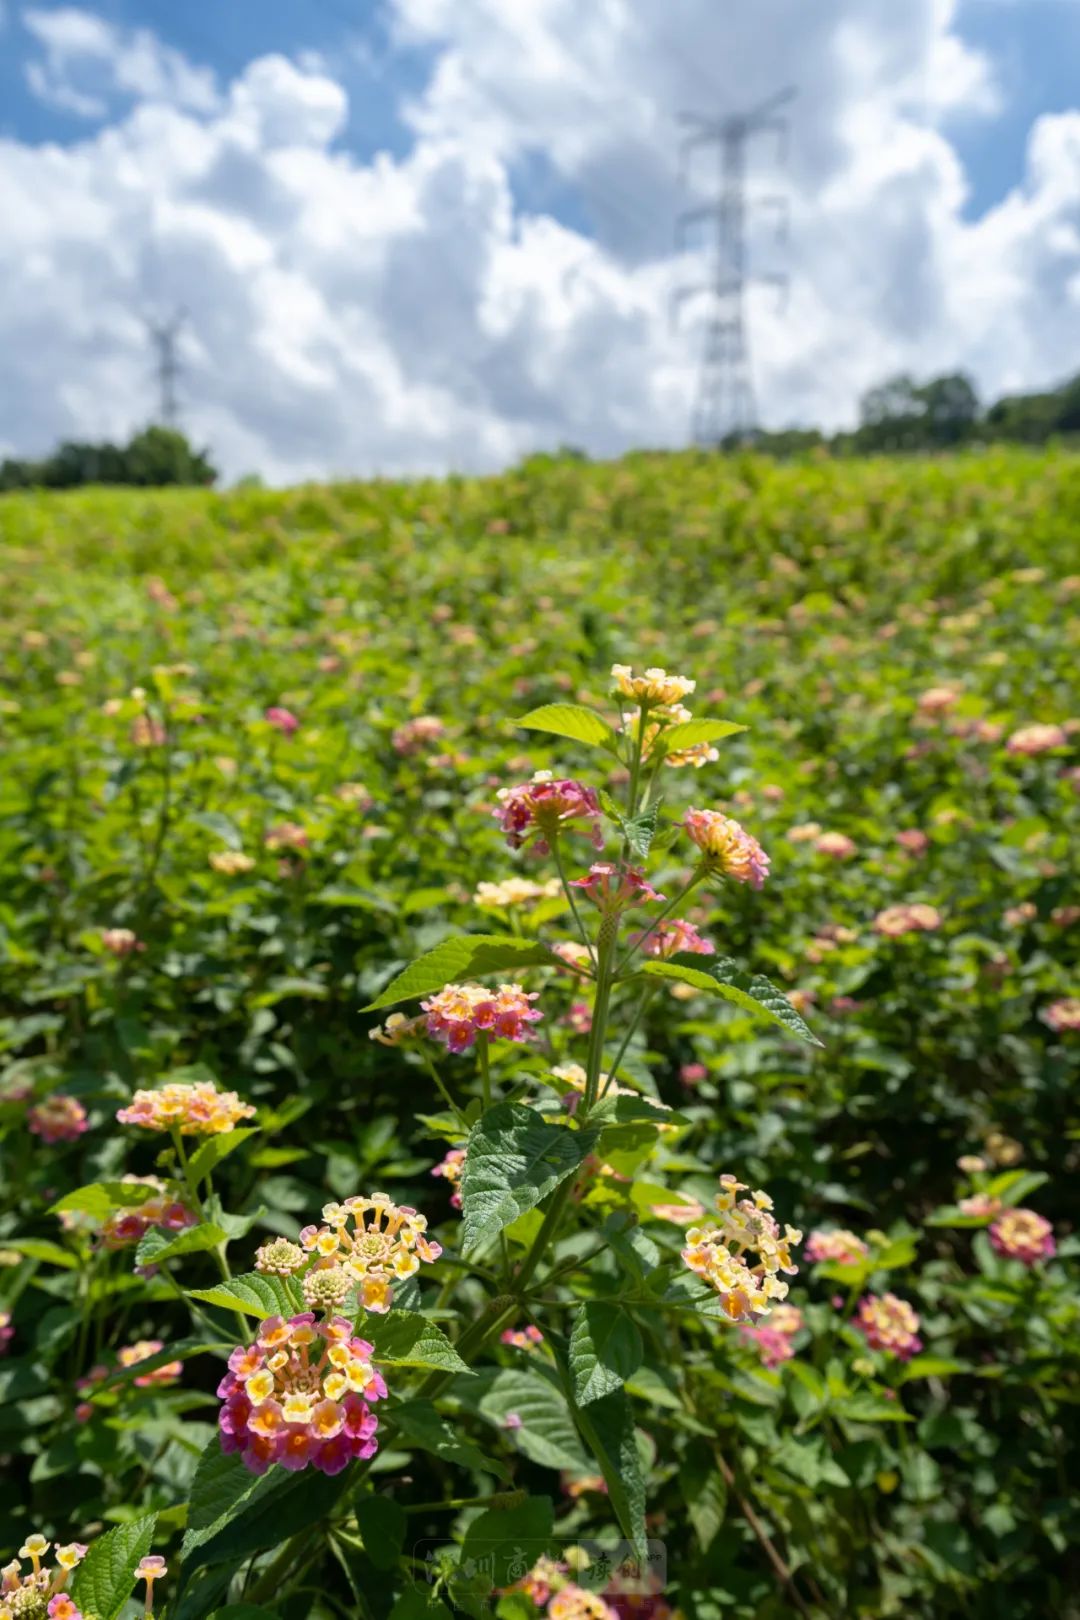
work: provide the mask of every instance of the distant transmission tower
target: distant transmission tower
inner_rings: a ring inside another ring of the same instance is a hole
[[[695,230],[711,226],[713,255],[711,279],[683,289],[677,295],[677,303],[704,295],[709,303],[697,396],[692,421],[694,443],[711,448],[750,437],[758,425],[750,363],[744,295],[748,281],[766,281],[786,290],[788,276],[778,273],[758,274],[747,268],[746,230],[748,207],[745,185],[747,143],[752,136],[773,131],[779,138],[783,154],[788,124],[778,113],[797,93],[791,86],[747,113],[717,120],[686,112],[679,119],[692,130],[683,143],[683,163],[697,147],[716,145],[719,164],[717,194],[709,204],[682,212],[677,223],[676,246],[683,251]],[[750,206],[776,209],[778,239],[783,240],[787,227],[787,199],[773,195],[751,199]]]
[[[180,370],[180,364],[177,351],[179,334],[187,317],[184,309],[178,309],[168,320],[148,320],[146,324],[156,357],[156,370],[159,394],[158,418],[161,424],[170,428],[177,428],[179,413],[177,386]]]

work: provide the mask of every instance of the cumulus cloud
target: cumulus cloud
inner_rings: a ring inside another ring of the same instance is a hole
[[[61,110],[91,119],[105,118],[116,98],[165,101],[207,112],[218,100],[211,71],[191,65],[181,53],[163,44],[150,30],[117,28],[97,14],[74,7],[30,8],[21,13],[23,25],[43,48],[43,55],[25,64],[28,87],[40,99]]]
[[[531,448],[572,442],[597,453],[684,441],[694,385],[697,333],[670,322],[671,292],[699,264],[670,250],[674,209],[709,195],[706,165],[679,177],[677,112],[750,105],[789,80],[800,81],[790,165],[792,296],[785,312],[766,296],[752,302],[755,367],[767,422],[848,420],[859,392],[890,370],[970,366],[986,390],[1044,382],[1058,371],[1062,321],[1075,323],[1080,292],[1080,113],[1044,118],[1033,129],[1024,184],[980,220],[965,220],[965,175],[949,136],[953,120],[987,115],[999,94],[990,64],[957,35],[953,0],[845,0],[808,8],[787,0],[684,0],[678,11],[658,0],[510,0],[393,0],[393,41],[429,54],[430,76],[403,111],[415,136],[408,153],[362,161],[346,147],[347,93],[322,61],[262,56],[225,87],[144,31],[125,32],[74,8],[29,13],[48,84],[108,103],[102,125],[66,147],[0,140],[0,272],[6,284],[0,326],[9,384],[0,396],[0,447],[39,452],[60,436],[122,434],[148,415],[153,397],[144,315],[181,303],[190,313],[182,348],[185,427],[212,446],[229,475],[256,467],[278,481],[342,472],[495,467]],[[538,162],[589,229],[523,203],[523,179]],[[762,142],[754,160],[764,186],[781,180],[773,143]],[[750,243],[763,269],[786,263],[764,229]]]

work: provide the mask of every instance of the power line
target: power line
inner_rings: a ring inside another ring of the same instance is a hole
[[[187,316],[186,311],[179,307],[169,318],[157,321],[148,319],[146,325],[156,358],[155,362],[159,394],[159,420],[162,425],[174,429],[178,426],[179,412],[177,385],[181,367],[177,353],[179,335]]]
[[[716,194],[706,205],[681,212],[677,222],[676,246],[685,250],[694,232],[709,228],[714,243],[711,278],[681,289],[676,296],[677,306],[689,299],[705,297],[708,308],[697,395],[692,420],[692,435],[696,444],[711,447],[751,437],[758,424],[751,370],[745,304],[747,282],[766,281],[786,290],[788,276],[778,272],[758,273],[747,267],[746,146],[753,135],[775,132],[783,147],[789,125],[779,112],[797,93],[792,86],[763,102],[749,112],[720,119],[684,112],[679,120],[690,129],[682,148],[684,166],[696,149],[715,147],[718,165]],[[753,199],[753,206],[776,210],[778,239],[786,234],[787,206],[785,197],[772,195]]]

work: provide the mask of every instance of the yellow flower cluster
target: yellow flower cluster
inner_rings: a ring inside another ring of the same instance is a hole
[[[57,1568],[51,1572],[43,1565],[52,1545],[42,1534],[30,1534],[19,1550],[19,1555],[0,1570],[0,1620],[44,1620],[47,1614],[51,1620],[82,1620],[81,1613],[64,1591],[69,1575],[86,1555],[87,1547],[80,1543],[57,1545],[54,1556]],[[30,1559],[31,1569],[24,1574],[21,1559]]]
[[[212,1082],[202,1081],[192,1084],[170,1083],[158,1090],[137,1090],[130,1104],[117,1112],[117,1121],[159,1131],[179,1130],[181,1135],[207,1135],[231,1132],[240,1120],[252,1117],[255,1113],[254,1107],[241,1101],[236,1092],[220,1092]]]
[[[482,881],[478,884],[473,901],[483,909],[504,909],[533,903],[543,899],[557,898],[561,893],[561,885],[557,878],[542,883],[519,877],[511,877],[498,883]]]
[[[323,1226],[308,1225],[298,1234],[303,1249],[326,1264],[342,1268],[360,1288],[360,1300],[365,1309],[382,1315],[392,1307],[392,1281],[402,1281],[418,1272],[421,1261],[432,1263],[442,1254],[441,1246],[426,1236],[427,1219],[408,1206],[396,1206],[386,1194],[375,1193],[367,1197],[355,1196],[323,1206]]]
[[[676,675],[669,675],[663,668],[648,668],[642,676],[635,676],[631,667],[615,663],[611,671],[615,691],[641,705],[652,707],[669,707],[680,704],[682,699],[696,689],[696,681]]]
[[[689,1229],[682,1257],[687,1266],[711,1285],[719,1294],[724,1311],[734,1322],[767,1314],[773,1301],[785,1299],[789,1287],[776,1273],[794,1274],[798,1271],[791,1258],[791,1247],[801,1241],[803,1233],[786,1225],[782,1232],[772,1213],[772,1200],[763,1191],[754,1191],[749,1199],[738,1196],[749,1189],[730,1175],[722,1176],[715,1204],[720,1219],[707,1227]],[[757,1255],[757,1264],[750,1266],[746,1256]]]

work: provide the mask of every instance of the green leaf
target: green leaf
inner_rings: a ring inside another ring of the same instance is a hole
[[[468,1374],[469,1369],[443,1331],[420,1313],[396,1308],[374,1321],[369,1318],[366,1331],[374,1345],[374,1359],[379,1363],[430,1368]]]
[[[949,1358],[926,1355],[917,1355],[904,1365],[902,1376],[902,1382],[906,1383],[914,1379],[936,1377],[941,1378],[970,1371],[969,1363]]]
[[[299,1309],[284,1279],[258,1273],[247,1273],[222,1282],[209,1289],[188,1291],[190,1297],[211,1305],[239,1311],[261,1319],[275,1315],[290,1315]]]
[[[182,1545],[182,1573],[177,1593],[200,1568],[219,1562],[235,1562],[255,1552],[281,1544],[292,1535],[327,1516],[348,1484],[348,1472],[330,1477],[308,1470],[293,1475],[278,1467],[261,1476],[252,1475],[236,1452],[225,1456],[215,1434],[200,1457],[191,1486],[187,1528]]]
[[[99,1221],[105,1221],[114,1209],[137,1206],[146,1202],[152,1190],[144,1183],[116,1181],[94,1183],[80,1187],[65,1195],[50,1207],[50,1213],[72,1212],[86,1214]]]
[[[93,1541],[85,1558],[75,1571],[71,1586],[71,1596],[83,1613],[92,1613],[96,1620],[115,1620],[135,1587],[135,1571],[140,1560],[149,1553],[157,1515],[149,1514],[120,1525]]]
[[[644,1352],[641,1336],[635,1323],[621,1307],[601,1301],[589,1301],[577,1313],[569,1342],[568,1363],[573,1383],[575,1399],[580,1406],[588,1405],[621,1388],[642,1363]]]
[[[40,1239],[8,1239],[4,1238],[2,1247],[31,1259],[60,1266],[66,1269],[74,1269],[78,1264],[76,1257],[59,1245],[48,1240]]]
[[[624,1390],[617,1390],[583,1408],[575,1407],[574,1417],[583,1439],[597,1460],[608,1486],[609,1498],[624,1534],[640,1557],[646,1557],[645,1511],[646,1493],[631,1404]]]
[[[372,1495],[356,1499],[354,1510],[365,1551],[374,1566],[382,1571],[396,1569],[405,1538],[407,1519],[404,1509],[395,1501],[385,1495]]]
[[[746,974],[730,959],[719,958],[712,964],[713,972],[707,972],[673,962],[651,961],[640,964],[636,972],[647,976],[678,980],[706,993],[719,996],[754,1016],[781,1025],[804,1041],[817,1046],[824,1045],[813,1034],[784,994],[764,976]]]
[[[189,1161],[189,1172],[195,1186],[211,1174],[216,1165],[249,1138],[259,1132],[259,1127],[238,1127],[229,1132],[222,1132],[208,1137]]]
[[[393,1407],[392,1417],[399,1435],[406,1446],[415,1446],[445,1461],[454,1462],[465,1468],[478,1472],[488,1472],[504,1480],[508,1478],[508,1471],[502,1462],[488,1457],[437,1411],[431,1401],[414,1399]]]
[[[547,946],[510,935],[461,935],[447,940],[409,965],[363,1011],[375,1011],[439,990],[446,984],[485,975],[517,970],[532,965],[553,965],[558,961]]]
[[[434,1595],[430,1586],[410,1586],[398,1598],[390,1612],[389,1620],[451,1620],[451,1613],[444,1603]]]
[[[747,730],[745,725],[719,720],[694,719],[674,725],[660,734],[657,745],[665,755],[686,749],[697,744],[714,742]]]
[[[460,1565],[464,1571],[471,1566],[489,1578],[492,1587],[503,1587],[518,1577],[519,1566],[531,1567],[540,1557],[550,1553],[553,1547],[554,1513],[551,1498],[528,1496],[525,1501],[505,1508],[491,1507],[482,1512],[467,1528],[461,1550]]]
[[[905,1423],[914,1421],[897,1400],[891,1400],[867,1391],[833,1402],[833,1409],[838,1416],[853,1422],[898,1422]]]
[[[485,1369],[467,1386],[462,1401],[501,1430],[508,1416],[515,1413],[522,1423],[511,1431],[514,1445],[532,1461],[549,1468],[582,1472],[588,1470],[588,1459],[581,1446],[567,1401],[552,1374],[548,1375],[540,1367]]]
[[[656,834],[660,805],[659,801],[646,811],[633,818],[625,817],[614,799],[605,790],[599,790],[598,797],[605,814],[618,826],[631,850],[643,861],[647,858]]]
[[[702,1551],[707,1552],[723,1524],[727,1505],[727,1487],[707,1446],[702,1441],[694,1441],[689,1447],[678,1471],[678,1477],[687,1513]]]
[[[211,1223],[199,1223],[172,1236],[156,1228],[149,1229],[139,1241],[135,1257],[138,1265],[157,1264],[164,1260],[191,1253],[206,1252],[216,1249],[225,1239],[226,1235],[222,1228]]]
[[[596,1130],[575,1131],[564,1125],[549,1124],[538,1112],[523,1105],[506,1102],[487,1110],[470,1132],[464,1170],[460,1184],[463,1216],[463,1249],[468,1250],[490,1241],[523,1213],[532,1208],[580,1166],[596,1142]]]
[[[592,709],[579,705],[556,703],[539,707],[514,722],[520,728],[540,731],[593,746],[613,747],[616,735],[606,720]]]

